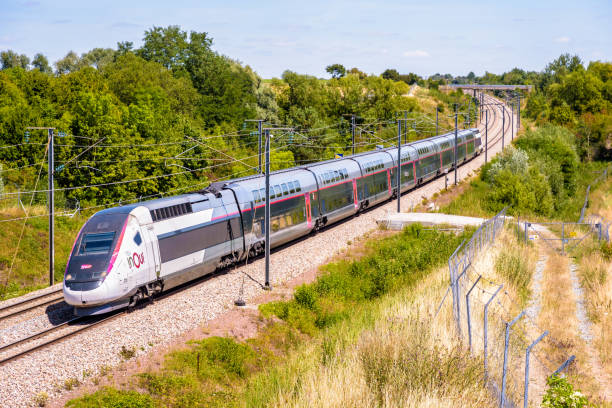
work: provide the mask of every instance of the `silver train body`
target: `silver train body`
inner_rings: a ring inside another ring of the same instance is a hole
[[[137,300],[163,291],[261,253],[264,249],[265,175],[255,175],[220,183],[215,183],[201,191],[107,209],[94,214],[84,225],[75,241],[65,272],[63,290],[65,301],[74,306],[76,315],[100,314],[134,304]],[[270,176],[271,227],[270,232],[271,247],[275,247],[304,236],[324,226],[351,216],[364,209],[397,196],[396,172],[398,167],[397,148],[388,148],[274,172]],[[453,168],[454,134],[450,133],[403,145],[401,149],[401,192],[407,191]],[[457,153],[459,165],[482,152],[481,138],[477,129],[458,131]]]

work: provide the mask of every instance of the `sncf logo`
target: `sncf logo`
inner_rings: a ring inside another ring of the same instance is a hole
[[[144,264],[144,253],[137,254],[139,253],[134,252],[132,256],[127,258],[128,264],[131,269],[133,265],[137,268]]]

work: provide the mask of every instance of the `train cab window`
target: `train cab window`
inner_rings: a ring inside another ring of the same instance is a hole
[[[261,197],[258,190],[254,190],[252,191],[254,202],[257,203],[261,201]]]
[[[258,191],[260,191],[261,201],[265,201],[266,197],[266,195],[265,188],[263,188]]]
[[[280,187],[279,185],[275,185],[274,188],[275,193],[276,197],[280,197],[282,196],[282,192]]]
[[[295,193],[295,190],[293,182],[288,182],[288,186],[290,193]]]
[[[78,255],[90,255],[95,254],[99,255],[108,253],[111,249],[115,234],[114,230],[113,232],[93,233],[89,233],[84,235],[80,244],[79,249]]]
[[[289,193],[289,191],[286,184],[284,183],[282,183],[281,186],[282,191],[284,195],[288,195]]]
[[[140,246],[142,242],[142,239],[140,233],[137,231],[133,239],[136,244],[136,245]]]
[[[294,182],[295,190],[296,192],[300,192],[301,191],[301,187],[299,181],[295,180]]]

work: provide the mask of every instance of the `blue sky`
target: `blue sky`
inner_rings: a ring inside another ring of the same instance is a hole
[[[466,74],[471,70],[480,75],[486,71],[500,73],[516,67],[539,71],[549,62],[564,52],[577,54],[586,62],[593,60],[612,60],[612,0],[563,1],[516,0],[508,1],[332,1],[312,0],[296,2],[284,1],[190,1],[126,0],[120,1],[54,0],[0,0],[0,50],[11,49],[31,56],[40,51],[53,63],[72,49],[79,54],[96,47],[115,47],[118,41],[132,41],[139,47],[145,30],[154,26],[180,25],[184,30],[204,31],[213,37],[215,50],[253,67],[263,78],[278,77],[286,69],[327,78],[325,66],[338,62],[349,68],[354,66],[368,73],[379,74],[387,68],[394,68],[402,73],[415,72],[421,75],[439,73]]]

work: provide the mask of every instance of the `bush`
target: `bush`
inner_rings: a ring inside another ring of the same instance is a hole
[[[543,398],[542,405],[543,408],[577,408],[586,407],[588,403],[587,398],[578,391],[574,391],[572,385],[564,378],[559,377],[555,375],[548,378],[547,381],[548,388]]]
[[[67,407],[76,408],[100,407],[111,408],[151,408],[155,406],[150,396],[133,391],[121,391],[110,387],[106,387],[101,390],[93,394],[82,397],[76,400],[69,401],[66,405]]]

